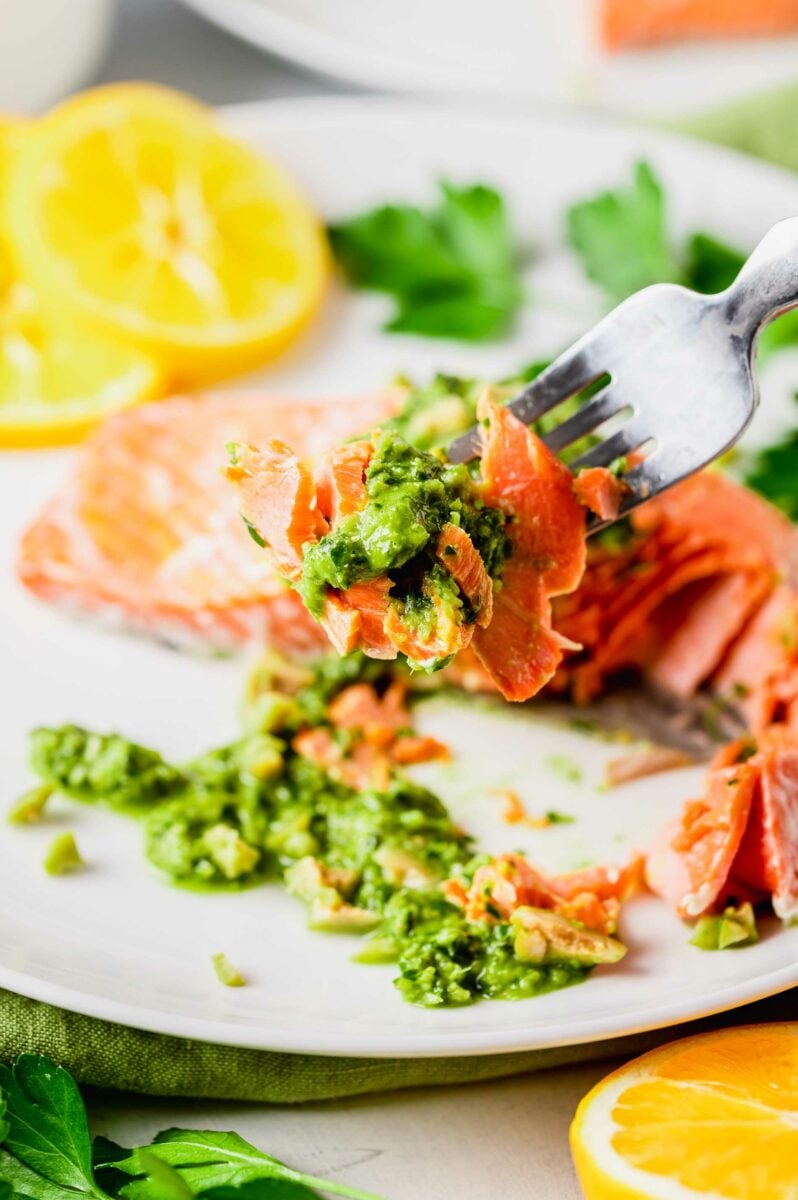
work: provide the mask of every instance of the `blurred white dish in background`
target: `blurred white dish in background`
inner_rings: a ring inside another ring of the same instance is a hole
[[[46,107],[73,89],[88,81],[98,65],[107,43],[111,25],[111,0],[0,0],[0,111],[32,113]]]
[[[278,0],[182,0],[209,19],[257,46],[329,76],[383,90],[586,103],[640,117],[672,118],[794,81],[798,59],[798,36],[687,43],[637,51],[607,54],[597,46],[595,0],[500,0],[495,5],[476,0]]]

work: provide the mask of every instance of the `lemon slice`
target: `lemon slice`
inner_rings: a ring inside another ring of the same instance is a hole
[[[171,90],[143,84],[121,84],[94,90],[71,99],[36,123],[16,154],[9,175],[7,206],[9,233],[21,272],[55,321],[67,314],[150,353],[164,366],[173,385],[196,384],[250,368],[281,350],[318,308],[327,275],[327,248],[320,226],[298,189],[275,165],[222,133],[210,110]]]
[[[0,447],[30,447],[72,443],[111,413],[148,399],[161,392],[161,374],[152,359],[130,347],[76,328],[54,327],[42,320],[35,297],[28,286],[16,280],[4,288],[0,281]]]
[[[19,279],[7,247],[0,236],[0,447],[20,447],[59,444],[74,441],[110,412],[151,397],[160,389],[161,377],[156,365],[139,351],[75,328],[53,327],[44,319],[33,290]],[[0,117],[0,200],[8,165],[28,134],[29,126],[12,118]]]
[[[689,1038],[649,1053],[621,1068],[594,1088],[580,1104],[571,1132],[573,1155],[586,1200],[752,1200],[792,1200],[798,1192],[798,1022],[736,1028]]]

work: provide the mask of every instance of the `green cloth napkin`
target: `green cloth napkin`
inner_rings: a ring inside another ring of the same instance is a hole
[[[472,1082],[596,1059],[636,1054],[662,1041],[722,1024],[798,1018],[798,990],[739,1010],[712,1021],[694,1022],[678,1028],[585,1045],[522,1053],[449,1058],[375,1059],[310,1056],[226,1047],[150,1033],[71,1013],[0,990],[0,1062],[24,1051],[45,1053],[68,1068],[80,1083],[159,1095],[287,1103],[318,1100],[405,1087]],[[680,131],[715,141],[798,171],[798,138],[795,134],[798,85],[682,123]],[[530,1022],[534,1022],[534,1007],[530,1003]]]
[[[81,1084],[158,1095],[289,1103],[336,1098],[401,1088],[483,1081],[531,1071],[611,1057],[628,1057],[675,1038],[721,1025],[792,1019],[798,1016],[798,990],[704,1021],[697,1021],[678,1027],[595,1043],[511,1054],[415,1059],[376,1059],[312,1056],[228,1047],[146,1032],[72,1013],[0,990],[0,1062],[24,1051],[43,1053],[67,1067]],[[530,1002],[530,1022],[534,1022],[534,1002]]]

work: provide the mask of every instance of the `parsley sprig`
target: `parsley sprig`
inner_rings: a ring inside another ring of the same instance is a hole
[[[331,225],[328,231],[333,252],[348,281],[353,287],[387,293],[395,300],[395,311],[385,327],[390,331],[471,341],[486,341],[505,334],[524,298],[519,275],[519,253],[503,197],[494,189],[483,184],[461,186],[442,181],[440,202],[429,209],[407,204],[388,204]]]
[[[339,1183],[325,1181],[294,1170],[230,1132],[169,1129],[158,1134],[151,1144],[127,1150],[101,1137],[92,1141],[84,1101],[71,1074],[42,1055],[22,1054],[12,1067],[0,1065],[0,1200],[256,1200],[313,1200],[321,1193],[357,1200],[380,1200],[373,1195]]]

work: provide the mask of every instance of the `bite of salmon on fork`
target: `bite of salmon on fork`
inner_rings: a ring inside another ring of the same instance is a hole
[[[719,458],[735,444],[750,422],[760,400],[753,364],[757,335],[769,321],[798,304],[798,217],[774,225],[749,258],[734,283],[723,293],[706,296],[674,284],[654,284],[625,300],[538,376],[508,406],[523,424],[532,425],[584,390],[600,383],[599,389],[575,412],[542,436],[549,449],[559,454],[590,436],[595,442],[570,464],[578,477],[582,471],[611,467],[626,489],[614,515],[622,516]],[[465,463],[480,455],[481,433],[476,427],[453,442],[447,451],[450,462]],[[590,527],[595,530],[614,517],[598,517]]]
[[[617,481],[605,468],[595,468],[582,495],[569,468],[487,388],[479,401],[480,461],[478,474],[410,444],[394,430],[384,428],[332,451],[312,471],[284,441],[233,447],[228,476],[239,488],[243,518],[270,552],[275,565],[293,584],[340,654],[360,650],[373,658],[405,657],[414,669],[432,671],[448,665],[459,653],[471,649],[494,686],[509,700],[528,700],[554,676],[566,650],[579,648],[552,628],[552,599],[575,590],[585,569],[587,509],[609,516],[617,509]]]

